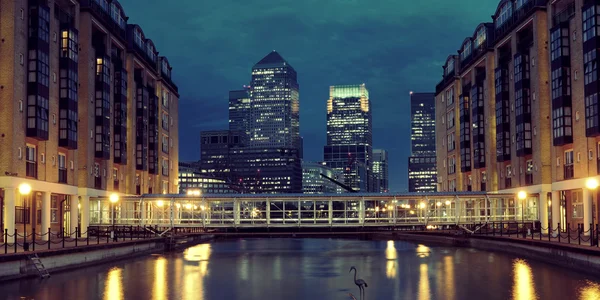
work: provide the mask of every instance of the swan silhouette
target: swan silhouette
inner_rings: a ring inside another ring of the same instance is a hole
[[[354,270],[354,283],[359,287],[360,295],[360,299],[363,300],[364,298],[364,288],[368,287],[367,283],[362,279],[356,279],[357,273],[356,267],[352,266],[349,272],[353,272],[351,271]]]

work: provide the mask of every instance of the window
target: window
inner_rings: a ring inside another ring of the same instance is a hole
[[[168,159],[163,159],[162,162],[162,175],[165,176],[169,176],[169,163]]]
[[[170,96],[169,92],[165,90],[163,90],[162,93],[162,103],[163,107],[168,108],[169,104],[169,100]]]
[[[448,174],[455,174],[456,172],[456,160],[454,156],[448,158]]]
[[[447,106],[451,106],[454,102],[454,88],[452,88],[448,90],[447,89],[446,94]]]
[[[116,168],[114,168],[113,171],[113,189],[118,191],[120,187],[119,183],[120,183],[118,175],[119,175],[118,169]]]
[[[450,129],[454,127],[455,125],[455,114],[454,110],[451,110],[451,111],[447,113],[447,121],[446,125],[447,129]]]
[[[447,145],[448,152],[455,150],[455,133],[450,133],[447,137]]]
[[[134,41],[136,45],[143,49],[144,45],[144,43],[142,33],[140,29],[138,28],[137,27],[134,31]]]
[[[495,75],[496,97],[495,101],[496,105],[496,154],[498,162],[502,162],[510,159],[511,150],[510,137],[510,115],[509,94],[508,83],[509,85],[508,74],[508,70],[503,67],[495,69]]]
[[[481,47],[484,43],[486,41],[487,35],[486,28],[485,26],[481,26],[477,32],[476,37],[475,44],[475,48],[477,49]]]
[[[125,29],[126,25],[124,18],[122,16],[120,8],[114,3],[111,3],[111,17],[113,20],[121,29]]]
[[[597,51],[598,50],[594,49],[590,51],[589,51],[584,54],[584,83],[585,85],[589,84],[598,80],[597,65]]]
[[[572,201],[572,218],[583,218],[584,213],[583,212],[583,201],[582,192],[580,191],[572,191],[571,195]]]
[[[163,130],[168,131],[169,129],[169,116],[165,113],[163,111],[162,115],[162,119],[161,122]]]
[[[167,154],[169,153],[169,140],[168,136],[164,135],[162,137],[162,151]]]
[[[110,124],[110,114],[111,116],[110,107],[110,61],[108,57],[96,57],[96,72],[95,95],[95,157],[105,159],[110,159]]]
[[[596,37],[598,33],[599,29],[598,30],[599,23],[597,20],[597,18],[600,6],[596,5],[593,5],[588,8],[584,10],[582,15],[583,23],[583,41],[584,43],[589,40]]]
[[[54,224],[59,222],[58,209],[58,205],[59,203],[56,195],[51,195],[51,209],[50,222]],[[49,229],[44,229],[44,231],[47,230]]]
[[[574,165],[573,167],[574,161],[573,150],[566,150],[565,153],[564,173],[564,179],[570,179],[574,177]]]
[[[525,185],[532,185],[533,183],[533,172],[534,168],[533,161],[531,160],[527,160],[526,165],[526,166]]]
[[[517,0],[516,5],[515,9],[516,8],[518,10],[520,8],[530,0]]]
[[[36,147],[31,145],[27,145],[26,148],[26,176],[29,177],[37,178],[37,162]]]
[[[500,12],[495,22],[496,28],[500,27],[509,20],[512,16],[513,9],[512,6],[512,1],[508,1],[501,7]]]
[[[471,55],[471,52],[472,44],[471,40],[469,40],[464,44],[463,49],[461,53],[461,58],[463,61]]]
[[[59,146],[71,149],[77,148],[77,134],[78,112],[77,106],[78,98],[78,69],[77,65],[78,61],[78,36],[76,31],[72,28],[61,31],[61,45],[60,70],[59,74],[60,80],[59,125]]]
[[[59,153],[58,156],[58,182],[61,183],[67,183],[67,174],[66,159],[66,155],[64,154]]]
[[[448,75],[452,74],[453,71],[454,73],[454,58],[452,58],[448,61],[446,69],[446,75]]]

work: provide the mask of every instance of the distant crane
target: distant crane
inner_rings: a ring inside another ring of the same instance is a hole
[[[357,271],[355,267],[353,266],[352,265],[349,272],[353,272],[351,271],[354,270],[354,283],[359,287],[360,295],[360,299],[363,300],[364,298],[364,288],[368,287],[367,283],[362,279],[357,279]]]

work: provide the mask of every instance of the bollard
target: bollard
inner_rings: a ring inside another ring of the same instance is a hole
[[[14,232],[14,253],[17,253],[18,239],[17,233],[18,233],[17,229],[15,229]]]
[[[78,245],[78,228],[76,225],[75,230],[75,247],[79,246]]]
[[[35,240],[36,232],[34,227],[32,230],[32,250],[35,251]]]
[[[4,242],[5,254],[7,254],[8,248],[8,229],[5,229],[4,232],[4,240],[3,240]]]
[[[51,228],[48,228],[48,241],[47,246],[49,250],[51,247]]]
[[[62,248],[65,248],[65,235],[66,231],[65,233],[65,228],[63,228],[62,231]]]

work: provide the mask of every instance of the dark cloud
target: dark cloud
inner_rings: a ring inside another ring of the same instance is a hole
[[[325,106],[329,85],[367,83],[373,108],[374,147],[388,150],[390,158],[390,186],[395,192],[407,189],[407,158],[410,152],[410,138],[409,91],[433,91],[441,76],[441,66],[449,54],[455,53],[465,37],[471,35],[480,22],[490,22],[499,0],[469,0],[459,1],[437,0],[245,0],[198,1],[194,0],[121,0],[130,22],[140,24],[147,36],[153,39],[161,55],[166,55],[173,66],[174,79],[180,88],[180,152],[182,160],[194,160],[199,158],[199,130],[227,128],[227,98],[229,90],[237,89],[249,82],[251,66],[275,48],[294,66],[299,75],[301,107],[301,133],[304,138],[305,159],[321,160],[326,131],[326,115]]]

